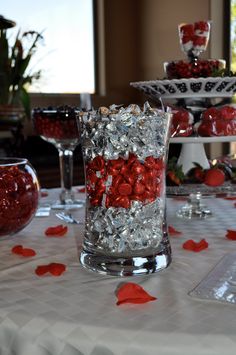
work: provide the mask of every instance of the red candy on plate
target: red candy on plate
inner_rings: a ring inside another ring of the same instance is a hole
[[[196,124],[196,129],[197,133],[201,136],[207,137],[214,136],[229,136],[236,135],[236,109],[232,106],[227,105],[220,108],[211,107],[204,111],[201,115],[201,122]]]
[[[185,109],[183,108],[176,108],[172,110],[173,114],[173,115],[171,123],[171,137],[185,137],[190,136],[193,132],[193,115]]]

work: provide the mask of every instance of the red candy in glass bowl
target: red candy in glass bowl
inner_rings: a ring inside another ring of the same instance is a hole
[[[15,234],[24,228],[31,220],[34,216],[38,206],[39,196],[39,185],[36,173],[30,164],[27,159],[17,158],[0,158],[0,237]]]
[[[52,109],[51,108],[47,109],[35,109],[33,112],[33,119],[35,128],[38,134],[43,138],[51,143],[55,144],[56,141],[62,141],[63,143],[67,140],[71,140],[73,139],[78,140],[78,130],[76,122],[76,112],[73,108],[65,107],[64,108]]]
[[[224,69],[226,64],[225,60],[219,59],[199,59],[199,55],[207,49],[207,47],[210,35],[210,29],[211,25],[210,21],[199,21],[192,24],[181,24],[178,26],[180,45],[182,50],[187,56],[188,60],[175,60],[164,63],[164,70],[166,75],[169,80],[178,79],[201,78],[205,78],[219,75],[217,73]]]
[[[200,53],[206,50],[208,43],[210,35],[210,21],[199,21],[192,24],[181,24],[178,26],[180,43],[182,50],[191,57],[198,57]]]
[[[226,64],[225,60],[219,59],[207,59],[209,60],[201,59],[197,59],[192,61],[186,60],[179,60],[167,62],[164,63],[164,70],[166,75],[168,79],[178,79],[187,78],[185,79],[194,78],[202,78],[211,77],[215,75],[215,73],[225,68],[225,64]]]

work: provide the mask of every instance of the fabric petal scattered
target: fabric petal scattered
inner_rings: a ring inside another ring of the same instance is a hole
[[[21,255],[25,257],[31,257],[36,255],[35,249],[34,251],[32,248],[23,248],[22,251]]]
[[[203,250],[208,248],[208,244],[206,240],[204,239],[198,242],[193,241],[195,240],[190,239],[185,242],[182,247],[187,250],[195,252],[199,252]]]
[[[183,233],[177,230],[172,226],[169,225],[168,227],[168,231],[169,235],[180,235]]]
[[[17,245],[15,246],[11,249],[12,253],[23,256],[24,257],[32,257],[36,255],[36,253],[34,249],[30,248],[25,248],[21,245]]]
[[[41,276],[47,273],[48,271],[49,273],[49,269],[48,265],[40,265],[35,269],[35,273],[39,276]]]
[[[68,229],[68,227],[66,226],[61,225],[57,225],[57,226],[48,227],[45,231],[45,235],[48,237],[59,237],[63,236],[67,233]]]
[[[227,230],[226,237],[228,239],[232,240],[236,240],[236,230]]]
[[[86,191],[85,187],[81,187],[83,188],[78,188],[78,192],[81,193],[85,193]]]
[[[56,277],[62,275],[66,270],[66,265],[65,265],[61,263],[48,263],[50,264],[43,265],[39,265],[35,270],[36,275],[41,276],[42,276],[48,273]]]
[[[150,295],[139,285],[134,283],[129,282],[124,284],[119,288],[117,292],[117,296],[118,300],[116,304],[119,305],[127,303],[140,304],[146,303],[147,302],[156,300],[157,298]]]
[[[11,249],[12,253],[16,254],[21,255],[23,248],[23,246],[21,245],[17,245],[15,246]]]
[[[65,273],[66,267],[64,264],[59,263],[50,263],[49,266],[49,272],[54,276],[60,276],[64,271]]]

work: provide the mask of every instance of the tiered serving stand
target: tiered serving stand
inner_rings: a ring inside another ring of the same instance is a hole
[[[216,77],[166,80],[158,80],[134,82],[129,83],[131,86],[141,91],[150,99],[155,103],[159,103],[161,98],[165,104],[172,104],[179,107],[183,107],[192,112],[194,117],[199,116],[202,111],[212,106],[221,105],[229,101],[236,91],[236,76],[229,77]],[[184,184],[180,186],[167,187],[167,196],[188,196],[187,203],[177,212],[177,216],[190,219],[195,218],[205,218],[211,216],[212,212],[202,202],[203,197],[215,196],[218,194],[236,193],[236,186],[228,182],[223,185],[215,188],[209,187],[203,184]],[[170,143],[181,143],[182,147],[177,164],[182,166],[184,174],[193,167],[193,162],[197,162],[205,169],[209,168],[209,163],[205,152],[204,143],[227,142],[236,141],[236,136],[224,136],[202,137],[196,135],[188,137],[175,137],[170,139]]]

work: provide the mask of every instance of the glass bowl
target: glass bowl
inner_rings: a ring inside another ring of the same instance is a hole
[[[35,214],[38,206],[39,198],[39,184],[35,170],[33,168],[27,159],[19,158],[0,158],[0,237],[12,235],[23,229],[31,221]]]
[[[168,79],[194,78],[204,78],[209,77],[216,76],[216,73],[225,68],[226,62],[222,59],[196,59],[191,61],[187,60],[177,60],[166,62],[164,64],[164,68],[165,74]]]
[[[38,134],[45,140],[52,144],[57,145],[69,143],[74,142],[75,145],[77,145],[79,141],[79,134],[76,119],[78,111],[72,107],[64,106],[65,107],[43,109],[39,108],[33,110],[33,120],[35,129]]]

